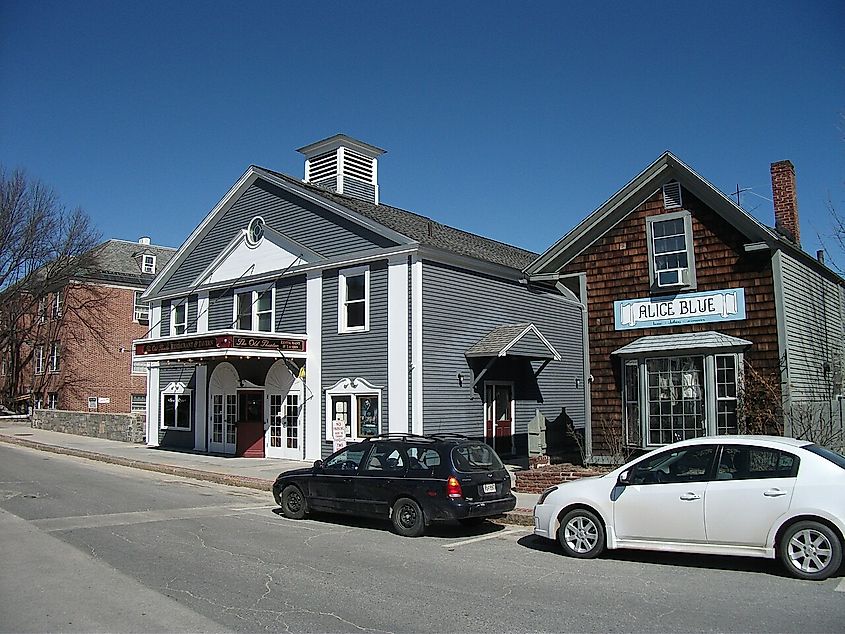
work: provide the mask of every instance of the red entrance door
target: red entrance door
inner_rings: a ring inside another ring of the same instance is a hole
[[[485,439],[499,455],[510,455],[513,450],[513,388],[511,384],[486,383],[485,388]]]
[[[239,419],[237,425],[237,450],[236,455],[247,457],[264,457],[264,394],[260,391],[238,391],[239,407]]]

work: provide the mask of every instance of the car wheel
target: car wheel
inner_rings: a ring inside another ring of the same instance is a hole
[[[814,521],[802,521],[791,525],[783,535],[779,545],[780,557],[787,570],[795,577],[811,580],[823,580],[836,573],[840,566],[842,558],[842,544],[835,532],[825,525]]]
[[[296,486],[290,485],[283,490],[281,498],[282,502],[281,506],[284,516],[291,519],[303,519],[308,512],[307,501],[301,490]]]
[[[605,547],[605,532],[602,524],[595,514],[585,509],[576,509],[567,513],[561,521],[558,533],[558,539],[563,549],[568,556],[579,558],[593,558],[602,553]]]
[[[391,517],[394,528],[398,534],[408,537],[416,537],[423,534],[425,527],[423,512],[419,505],[413,500],[409,498],[400,498],[394,505],[392,510]]]

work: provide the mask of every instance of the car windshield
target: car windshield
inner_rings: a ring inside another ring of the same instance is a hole
[[[845,469],[845,456],[837,452],[821,446],[813,444],[814,445],[808,445],[803,448],[832,462],[841,468]]]
[[[501,461],[494,451],[488,445],[481,443],[475,443],[471,444],[464,444],[453,448],[452,453],[452,459],[456,469],[462,472],[470,472],[487,471],[504,468]]]

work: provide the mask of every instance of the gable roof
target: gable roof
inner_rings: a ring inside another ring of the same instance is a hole
[[[772,250],[782,249],[817,270],[841,282],[839,276],[792,242],[754,218],[723,193],[670,152],[666,150],[661,156],[531,263],[523,271],[528,278],[556,273],[588,248],[665,184],[675,180],[745,236],[750,243],[764,243]]]
[[[141,267],[141,255],[152,255],[156,257],[156,269],[160,271],[169,261],[176,252],[176,248],[145,244],[116,239],[110,239],[93,248],[90,254],[92,264],[78,271],[75,277],[88,280],[125,284],[145,288],[155,279],[155,273],[143,273]]]
[[[172,275],[214,225],[214,224],[258,178],[317,204],[345,219],[400,245],[422,245],[520,271],[537,257],[536,253],[448,226],[421,215],[384,204],[378,205],[340,194],[275,171],[252,165],[247,170],[191,233],[146,291],[145,298],[152,298],[163,288]]]
[[[560,360],[561,356],[547,339],[532,322],[523,324],[501,325],[496,327],[465,351],[466,358],[485,357],[522,356],[534,359]],[[518,347],[520,343],[526,344],[522,348]]]
[[[305,183],[287,175],[264,168],[256,168],[263,172],[314,193],[327,200],[338,204],[378,223],[420,244],[491,263],[521,270],[537,257],[536,253],[440,223],[428,217],[390,205],[376,204],[334,192],[313,184]]]

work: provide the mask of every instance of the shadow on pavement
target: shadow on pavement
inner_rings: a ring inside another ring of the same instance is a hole
[[[456,521],[446,521],[431,523],[425,530],[424,537],[449,539],[481,536],[498,533],[505,530],[507,526],[486,521],[474,526],[466,526]],[[344,527],[351,527],[392,532],[391,522],[387,519],[383,520],[378,519],[320,512],[312,512],[308,514],[307,519]],[[278,507],[271,510],[280,517],[284,517],[282,510]]]
[[[749,557],[675,553],[652,551],[619,549],[606,551],[598,558],[602,560],[648,564],[652,565],[696,568],[718,570],[749,572],[787,578],[792,578],[782,566],[779,560]],[[529,549],[562,557],[566,557],[557,542],[532,535],[528,535],[516,541],[519,545]],[[837,578],[845,575],[845,566],[844,564],[833,578]]]

